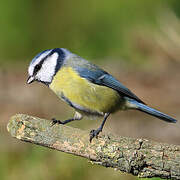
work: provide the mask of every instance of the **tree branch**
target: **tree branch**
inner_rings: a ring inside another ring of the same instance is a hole
[[[81,130],[67,126],[61,125],[50,126],[50,121],[27,115],[22,114],[18,114],[10,118],[8,125],[8,130],[12,136],[21,140],[36,144],[68,153],[84,157],[90,160],[94,163],[107,167],[109,167],[141,177],[156,177],[176,179],[180,179],[180,146],[159,143],[144,139],[138,139],[123,137],[116,137],[109,135],[102,135],[97,139],[93,139],[92,143],[89,142],[89,132]]]

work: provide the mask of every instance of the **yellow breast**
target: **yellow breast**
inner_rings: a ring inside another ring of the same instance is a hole
[[[58,71],[49,87],[59,96],[60,98],[62,93],[67,98],[73,103],[77,104],[77,105],[92,111],[95,112],[95,111],[101,113],[112,112],[118,109],[121,102],[121,98],[119,94],[114,90],[110,88],[103,86],[97,85],[90,82],[84,78],[80,77],[71,67],[63,67]]]

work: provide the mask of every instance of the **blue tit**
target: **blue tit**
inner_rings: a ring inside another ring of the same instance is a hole
[[[171,123],[175,123],[177,120],[167,115],[148,106],[140,99],[133,93],[115,78],[107,72],[95,65],[78,56],[63,48],[56,48],[43,51],[34,57],[29,66],[28,71],[29,76],[27,82],[29,84],[35,81],[40,82],[44,84],[50,88],[58,97],[64,101],[73,108],[75,109],[75,114],[73,118],[63,121],[53,119],[53,124],[65,124],[72,121],[82,119],[83,115],[98,116],[103,116],[104,118],[102,123],[99,128],[90,132],[90,141],[95,137],[101,132],[106,121],[109,115],[119,110],[125,110],[134,109],[149,114],[167,122]]]

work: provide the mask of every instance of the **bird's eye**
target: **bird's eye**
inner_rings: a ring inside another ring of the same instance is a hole
[[[38,64],[37,64],[34,69],[34,73],[37,73],[41,68],[42,67]]]

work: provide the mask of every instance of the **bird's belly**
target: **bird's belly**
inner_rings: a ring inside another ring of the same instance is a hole
[[[122,99],[118,92],[112,89],[107,87],[94,84],[90,82],[84,78],[81,78],[72,68],[66,67],[67,68],[63,68],[57,73],[49,87],[60,97],[62,98],[62,96],[68,100],[73,104],[75,105],[75,108],[82,110],[87,110],[91,113],[96,112],[103,115],[104,113],[109,112],[113,112],[119,109],[119,107],[123,100]]]

